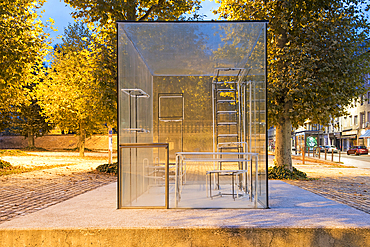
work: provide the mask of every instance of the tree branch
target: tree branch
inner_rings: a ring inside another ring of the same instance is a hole
[[[139,21],[142,21],[148,18],[148,17],[152,12],[160,7],[161,7],[161,6],[164,2],[166,0],[159,0],[158,3],[159,4],[152,5],[148,10],[143,16],[139,18]]]

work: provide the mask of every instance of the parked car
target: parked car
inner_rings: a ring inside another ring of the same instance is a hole
[[[326,151],[330,153],[332,152],[337,153],[339,152],[339,149],[333,145],[328,145],[324,147],[328,150]]]
[[[357,155],[364,154],[368,154],[368,148],[367,150],[366,146],[355,146],[351,147],[351,148],[347,150],[347,155],[353,154]]]
[[[334,153],[338,153],[339,152],[339,148],[338,150],[334,145],[327,145],[325,146],[319,146],[320,148],[320,152],[325,152],[325,150],[329,153],[331,153],[333,151]]]

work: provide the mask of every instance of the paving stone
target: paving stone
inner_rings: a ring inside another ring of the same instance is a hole
[[[27,182],[23,179],[15,179],[15,181],[8,181],[0,187],[0,224],[5,221],[37,211],[56,204],[86,192],[116,181],[117,180],[115,176],[102,174],[96,174],[88,172],[81,172],[83,173],[74,174],[72,178],[67,176],[62,176],[53,180],[27,179]],[[42,186],[37,184],[42,181]]]

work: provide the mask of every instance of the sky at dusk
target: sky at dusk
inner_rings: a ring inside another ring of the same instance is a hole
[[[57,37],[63,34],[65,29],[68,25],[68,23],[73,23],[74,21],[70,14],[74,10],[62,1],[64,0],[47,0],[43,7],[46,12],[42,14],[43,18],[42,19],[44,23],[48,18],[52,18],[55,22],[54,26],[59,30],[56,32],[50,30],[51,36],[53,39],[53,44],[58,43]],[[217,9],[218,5],[214,1],[206,0],[202,2],[202,6],[201,13],[207,16],[205,20],[215,20],[219,18],[212,13],[212,9]],[[366,15],[370,18],[369,11]]]
[[[70,14],[74,9],[70,7],[61,0],[48,0],[44,4],[43,8],[46,12],[42,14],[42,21],[44,22],[50,18],[52,18],[55,22],[54,27],[59,30],[56,32],[49,30],[53,39],[53,44],[58,43],[57,37],[63,34],[65,29],[68,25],[68,23],[73,23],[74,21]],[[205,19],[206,20],[218,19],[212,12],[211,9],[216,9],[218,5],[216,3],[206,0],[202,2],[203,9],[201,9],[201,13],[207,16]]]

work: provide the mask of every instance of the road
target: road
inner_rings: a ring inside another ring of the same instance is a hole
[[[358,168],[361,168],[370,169],[370,155],[358,155],[360,156],[352,155],[348,155],[345,153],[341,153],[341,163],[342,161],[344,165],[354,166]],[[339,156],[335,154],[334,156],[338,157],[336,156]]]

